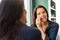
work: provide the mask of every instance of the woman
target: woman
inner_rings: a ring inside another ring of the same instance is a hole
[[[31,28],[26,25],[25,26],[26,20],[26,11],[24,7],[24,0],[2,0],[0,6],[1,7],[4,7],[0,9],[0,40],[41,40],[41,33],[36,29]],[[4,6],[2,6],[2,5],[3,5]]]
[[[49,21],[48,18],[49,18],[48,13],[45,7],[41,5],[37,6],[34,10],[33,22],[33,26],[38,28],[41,32],[42,38],[44,40],[56,40],[56,38],[58,30],[59,27],[57,23]]]

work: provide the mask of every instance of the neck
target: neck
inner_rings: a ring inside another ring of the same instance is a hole
[[[48,21],[44,22],[43,21],[42,26],[47,26],[48,25]]]
[[[48,23],[48,21],[47,21],[43,24],[47,25]]]

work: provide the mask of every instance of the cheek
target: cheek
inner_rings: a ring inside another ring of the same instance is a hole
[[[37,15],[37,18],[39,18],[43,17],[43,15]]]
[[[22,16],[23,20],[27,19],[26,18],[26,16],[25,12]]]
[[[47,18],[47,14],[44,14],[43,16],[46,20]]]
[[[41,17],[39,16],[41,15],[37,15],[37,18]]]

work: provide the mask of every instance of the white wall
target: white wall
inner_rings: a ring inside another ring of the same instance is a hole
[[[60,0],[56,0],[56,19],[58,24],[59,22],[59,30],[58,34],[60,37]]]
[[[32,22],[32,0],[24,0],[25,7],[27,11],[27,25],[30,26],[31,26]]]
[[[59,25],[59,29],[58,33],[57,40],[60,40],[60,0],[56,0],[56,18],[57,22]]]
[[[30,0],[24,0],[25,7],[27,12],[27,25],[30,26]]]
[[[0,4],[1,2],[3,0],[0,0]]]

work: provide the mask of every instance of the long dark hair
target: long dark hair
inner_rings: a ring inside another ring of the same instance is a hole
[[[49,18],[47,9],[43,6],[41,5],[38,6],[34,8],[33,17],[33,24],[32,24],[35,28],[36,26],[36,21],[35,23],[37,16],[37,9],[39,8],[43,8],[46,12],[47,14],[47,21],[49,21],[48,17]]]
[[[16,20],[20,20],[19,19],[22,15],[23,14],[24,2],[23,0],[2,0],[2,1],[0,5],[2,6],[1,4],[3,4],[3,9],[2,7],[0,10],[0,40],[17,40],[17,39],[19,35],[19,31],[20,33],[19,29],[20,28],[16,26],[17,22],[16,24]],[[5,3],[2,3],[3,2]],[[1,12],[1,10],[2,10],[2,11]]]

